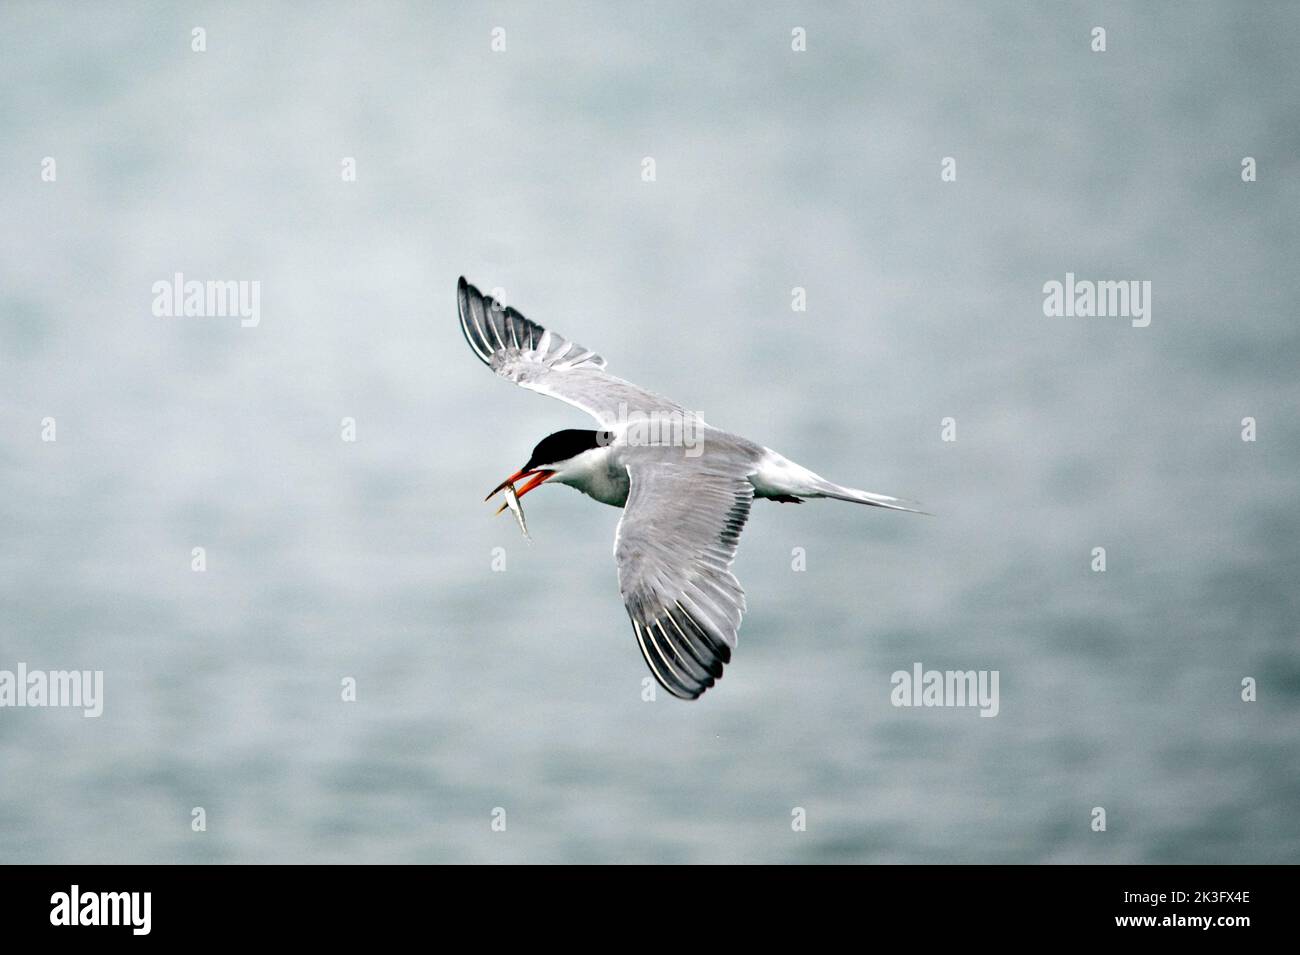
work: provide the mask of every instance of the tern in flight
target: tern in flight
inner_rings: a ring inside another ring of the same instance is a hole
[[[696,699],[720,678],[735,646],[746,597],[731,569],[740,535],[755,498],[794,503],[815,497],[920,514],[901,499],[836,485],[763,445],[710,426],[678,404],[605,372],[606,360],[486,296],[462,277],[457,285],[460,326],[474,354],[495,373],[527,389],[562,400],[592,415],[600,430],[562,430],[538,442],[526,464],[499,485],[488,497],[524,479],[518,498],[547,482],[568,485],[603,503],[624,509],[613,545],[620,589],[639,648],[655,679],[675,697]]]

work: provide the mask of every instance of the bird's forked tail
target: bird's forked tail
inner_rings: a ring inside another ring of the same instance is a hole
[[[816,496],[839,500],[892,510],[934,516],[930,513],[915,506],[918,502],[841,486],[824,480],[816,486]]]
[[[892,510],[931,515],[917,506],[918,502],[838,485],[766,447],[751,478],[757,496],[780,501],[816,498],[828,498]]]

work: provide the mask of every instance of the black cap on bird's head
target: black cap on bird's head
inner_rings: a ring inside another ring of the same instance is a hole
[[[504,488],[525,477],[532,478],[515,493],[520,497],[537,487],[555,474],[557,470],[554,466],[574,458],[586,451],[609,445],[613,438],[612,432],[575,429],[566,429],[549,435],[536,445],[527,463],[518,471],[499,484],[485,499],[489,499]]]
[[[528,462],[522,470],[526,472],[566,461],[584,452],[608,445],[613,438],[609,432],[594,431],[575,429],[566,429],[549,435],[535,446]]]

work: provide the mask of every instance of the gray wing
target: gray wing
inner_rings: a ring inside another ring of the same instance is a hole
[[[684,415],[691,413],[672,401],[604,372],[605,360],[597,354],[525,318],[513,308],[501,305],[461,277],[458,284],[458,306],[461,329],[474,354],[497,374],[529,390],[555,397],[592,415],[604,430],[612,430],[627,419],[629,413]]]
[[[684,699],[696,699],[719,679],[735,645],[745,603],[744,591],[730,569],[753,498],[753,489],[740,462],[717,464],[681,457],[671,460],[661,458],[629,466],[630,494],[614,541],[620,588],[641,651],[654,677],[670,693]]]

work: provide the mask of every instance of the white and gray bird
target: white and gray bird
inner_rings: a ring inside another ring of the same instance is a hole
[[[562,400],[592,415],[600,430],[563,430],[538,442],[527,462],[487,497],[527,477],[517,493],[520,498],[545,482],[569,485],[603,503],[624,509],[613,546],[620,589],[642,655],[655,679],[675,697],[695,700],[720,678],[735,646],[746,597],[731,569],[739,538],[754,498],[796,503],[809,498],[829,498],[893,510],[921,513],[901,499],[836,485],[764,446],[710,426],[682,406],[605,372],[606,360],[486,296],[462,277],[457,285],[460,328],[475,355],[495,373],[527,389]]]

